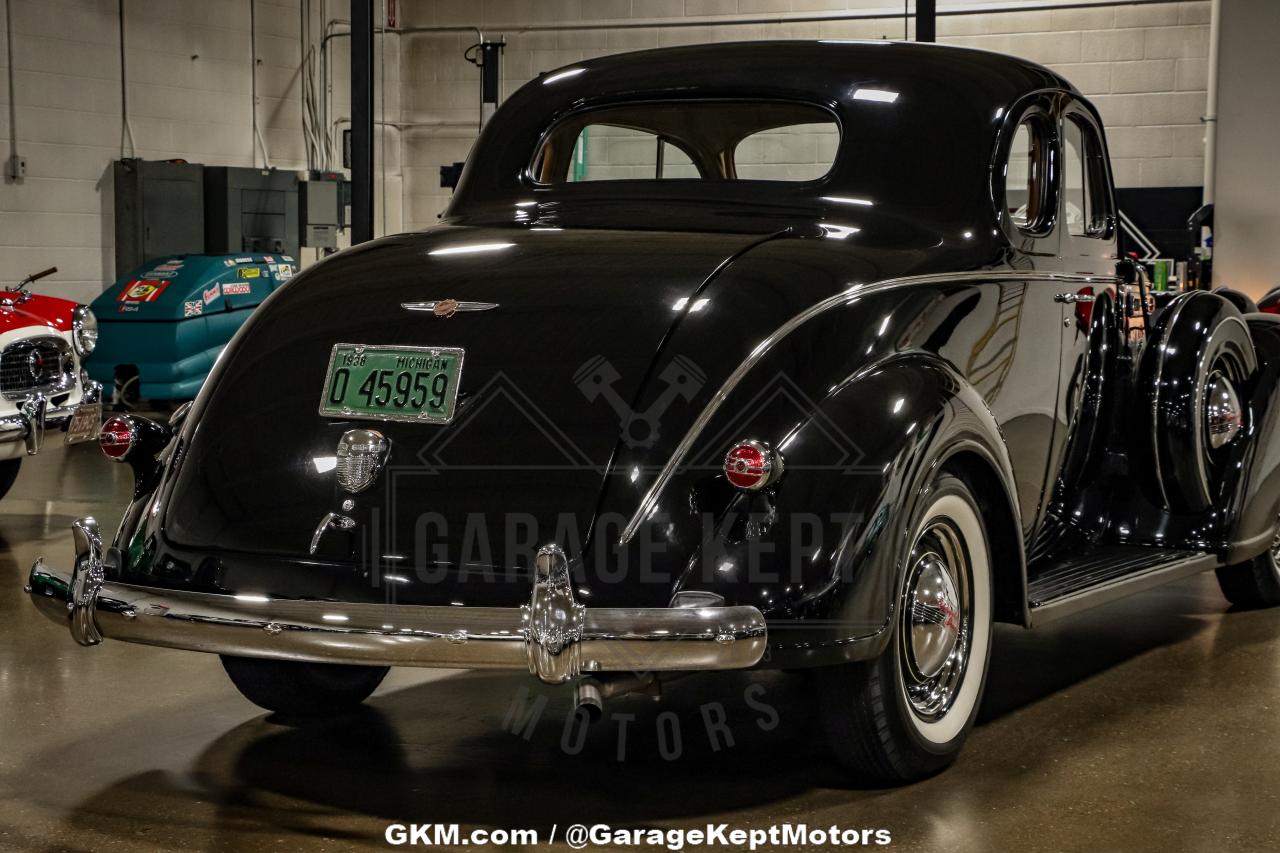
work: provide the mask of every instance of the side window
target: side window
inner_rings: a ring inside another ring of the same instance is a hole
[[[1063,123],[1065,217],[1069,234],[1082,237],[1108,238],[1110,229],[1110,198],[1101,144],[1093,127],[1082,120],[1068,116]]]
[[[1020,230],[1041,235],[1050,229],[1052,223],[1049,175],[1050,137],[1048,121],[1041,115],[1033,114],[1023,119],[1017,128],[1011,146],[1005,172],[1005,204],[1012,221]]]
[[[748,135],[737,144],[733,154],[737,178],[750,180],[772,180],[807,181],[819,179],[830,171],[835,160],[840,137],[835,123],[821,123],[789,125],[764,130]]]
[[[605,180],[699,178],[699,173],[687,154],[677,146],[653,133],[632,128],[602,124],[592,124],[583,128],[577,138],[566,182],[584,182]]]

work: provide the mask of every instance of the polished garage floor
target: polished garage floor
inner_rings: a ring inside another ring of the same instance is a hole
[[[1280,833],[1280,612],[1229,612],[1209,575],[1119,603],[1045,631],[998,630],[983,719],[956,767],[908,790],[847,790],[823,761],[802,676],[764,676],[760,692],[745,692],[751,681],[737,675],[691,678],[669,686],[663,705],[635,696],[606,709],[635,720],[608,719],[591,730],[584,745],[561,743],[569,693],[539,689],[525,676],[395,671],[361,714],[339,722],[302,729],[283,726],[239,697],[212,656],[113,644],[83,650],[28,605],[21,590],[27,568],[40,553],[65,566],[71,554],[68,524],[79,515],[94,514],[111,530],[128,489],[127,473],[83,447],[29,461],[10,497],[0,503],[0,850],[335,850],[382,847],[386,824],[412,821],[498,827],[564,827],[574,823],[694,827],[712,821],[749,829],[784,822],[891,829],[896,850],[979,851],[1254,851],[1278,848]],[[523,687],[550,698],[526,739],[503,726]],[[715,702],[734,740],[708,735],[703,716]]]

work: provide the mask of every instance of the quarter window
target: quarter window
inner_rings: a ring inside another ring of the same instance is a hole
[[[1110,201],[1101,144],[1092,126],[1074,117],[1069,117],[1063,121],[1065,217],[1069,234],[1075,236],[1104,238],[1109,237]]]
[[[1006,207],[1013,223],[1021,230],[1033,233],[1043,233],[1051,225],[1049,181],[1049,125],[1042,115],[1033,114],[1023,119],[1016,129],[1010,150],[1005,172]]]

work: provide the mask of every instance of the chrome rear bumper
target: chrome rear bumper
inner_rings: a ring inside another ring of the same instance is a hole
[[[529,604],[518,608],[454,607],[353,603],[196,593],[105,582],[102,561],[102,544],[94,519],[82,519],[73,526],[77,556],[70,577],[36,561],[26,590],[42,614],[68,627],[78,643],[94,646],[106,638],[157,646],[230,655],[316,662],[423,667],[525,669],[549,683],[563,683],[583,673],[618,671],[684,671],[746,668],[759,662],[767,641],[764,617],[755,607],[585,608],[574,601],[564,554],[554,546],[542,548],[537,557],[537,578]]]

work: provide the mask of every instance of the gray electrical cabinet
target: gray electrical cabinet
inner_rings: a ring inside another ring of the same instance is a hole
[[[337,247],[337,234],[341,226],[340,207],[340,179],[312,178],[299,184],[301,223],[300,241],[303,246],[332,249]]]
[[[299,246],[298,203],[298,181],[296,172],[242,167],[209,166],[204,169],[205,221],[205,253],[210,254],[230,254],[242,252],[262,252],[297,255]]]
[[[150,260],[170,255],[202,253],[205,245],[204,188],[204,167],[199,164],[126,158],[113,163],[116,275],[121,276]]]

